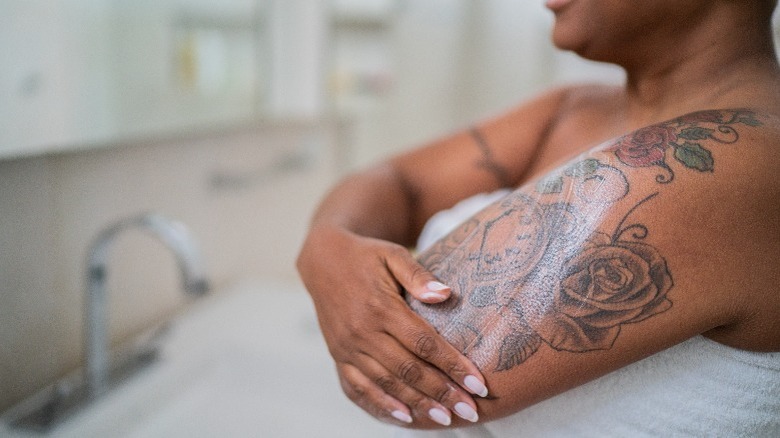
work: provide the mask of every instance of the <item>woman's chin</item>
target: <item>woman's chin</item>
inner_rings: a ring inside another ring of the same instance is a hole
[[[574,0],[546,0],[545,5],[547,8],[554,12],[558,12],[564,8]]]
[[[552,35],[552,42],[558,49],[566,51],[572,51],[576,53],[580,54],[584,46],[583,42],[578,38],[576,38],[568,33],[555,29],[554,28]]]

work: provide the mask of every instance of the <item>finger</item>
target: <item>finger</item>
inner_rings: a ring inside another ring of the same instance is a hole
[[[395,338],[405,349],[439,370],[445,375],[472,394],[482,397],[486,397],[488,393],[484,378],[478,368],[474,364],[437,332],[424,320],[410,309],[404,312],[394,312],[387,317],[394,319],[387,324],[389,334]]]
[[[463,419],[473,422],[478,421],[477,406],[472,397],[462,388],[453,383],[450,378],[437,369],[412,354],[394,340],[383,341],[384,348],[380,351],[373,353],[369,360],[376,362],[376,366],[370,362],[362,368],[373,381],[386,392],[410,406],[421,404],[418,393],[437,403],[433,405],[429,402],[425,403],[424,409],[417,409],[430,413],[432,409],[442,406],[454,412]],[[430,417],[441,424],[439,419],[444,418],[438,413],[433,413]],[[410,389],[414,389],[414,394],[409,393]]]
[[[410,293],[416,299],[426,303],[433,304],[445,301],[450,297],[451,291],[450,287],[442,283],[432,274],[416,261],[404,247],[399,247],[386,258],[388,268],[400,285]]]
[[[365,356],[361,364],[363,375],[371,380],[377,387],[401,401],[411,409],[415,424],[419,426],[449,426],[452,422],[452,414],[448,408],[408,385],[396,376],[389,370],[371,357]]]
[[[413,420],[410,409],[403,403],[385,392],[355,367],[351,365],[338,365],[341,388],[349,399],[368,413],[378,419],[390,423],[411,424]]]

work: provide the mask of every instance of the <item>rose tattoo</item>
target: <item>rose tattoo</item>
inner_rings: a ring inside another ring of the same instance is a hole
[[[672,304],[666,295],[672,286],[672,279],[664,260],[655,248],[644,243],[623,241],[614,242],[607,234],[595,233],[587,241],[580,252],[566,262],[555,296],[553,318],[533,327],[547,343],[559,350],[574,351],[584,351],[610,348],[618,335],[622,324],[638,322],[670,308]]]
[[[639,129],[618,139],[607,151],[613,152],[621,162],[631,167],[644,167],[657,166],[665,170],[666,175],[660,175],[655,179],[661,183],[670,183],[674,178],[674,173],[667,163],[667,150],[673,150],[673,158],[687,168],[703,172],[714,172],[714,162],[710,150],[705,147],[708,141],[726,144],[738,142],[739,135],[734,125],[758,126],[762,124],[750,110],[708,110],[691,113],[666,122]]]

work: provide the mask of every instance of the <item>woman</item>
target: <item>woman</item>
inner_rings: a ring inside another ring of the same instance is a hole
[[[465,432],[517,435],[606,433],[607,425],[617,434],[675,432],[712,435],[714,424],[736,434],[777,434],[780,381],[780,337],[780,272],[776,260],[780,259],[780,181],[780,71],[772,43],[771,18],[777,0],[655,0],[635,3],[618,0],[547,0],[556,17],[552,38],[559,48],[625,68],[624,87],[586,85],[553,90],[496,119],[402,155],[345,179],[326,198],[315,216],[297,265],[314,303],[347,396],[375,417],[411,428],[446,428],[505,418]],[[428,219],[475,194],[514,189],[421,254],[418,262],[408,251]],[[745,380],[728,382],[736,393],[679,396],[680,392],[715,384],[705,365],[722,360]],[[627,410],[623,418],[602,418],[621,409]],[[711,404],[725,397],[743,405]]]

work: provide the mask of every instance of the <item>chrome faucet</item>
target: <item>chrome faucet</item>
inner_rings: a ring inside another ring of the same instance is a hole
[[[107,299],[106,289],[107,263],[110,247],[116,236],[126,229],[137,228],[147,231],[162,241],[175,255],[181,274],[184,289],[189,295],[202,296],[209,288],[204,272],[200,254],[193,238],[184,225],[156,214],[143,214],[117,222],[101,231],[89,247],[88,260],[85,329],[85,367],[83,375],[67,376],[21,403],[8,413],[5,420],[12,428],[29,429],[38,432],[45,432],[108,390],[114,383],[136,371],[156,357],[156,345],[148,341],[125,349],[123,360],[112,363],[108,336]]]
[[[116,236],[124,230],[132,228],[141,228],[158,238],[175,254],[180,271],[184,290],[189,294],[197,296],[205,294],[209,288],[203,269],[200,253],[191,234],[183,224],[156,214],[144,214],[119,221],[100,232],[89,248],[87,278],[86,314],[85,319],[85,384],[88,398],[93,398],[105,393],[109,386],[110,358],[110,349],[108,336],[107,297],[106,291],[107,265],[109,249]]]

